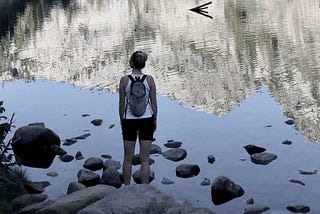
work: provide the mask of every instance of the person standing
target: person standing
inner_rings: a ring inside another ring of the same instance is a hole
[[[121,125],[124,148],[124,157],[122,169],[124,184],[129,186],[130,184],[132,169],[132,164],[137,138],[138,138],[140,149],[140,158],[141,166],[140,170],[141,184],[149,184],[149,172],[150,174],[149,160],[150,150],[154,132],[157,127],[157,109],[156,86],[154,79],[151,75],[145,75],[142,71],[148,58],[147,54],[141,51],[136,51],[131,56],[129,62],[132,71],[130,75],[125,75],[120,79],[119,88],[119,114]],[[142,113],[136,113],[134,109],[137,106],[134,106],[136,101],[131,98],[133,87],[133,82],[138,80],[144,84],[142,86],[145,92],[146,101]]]

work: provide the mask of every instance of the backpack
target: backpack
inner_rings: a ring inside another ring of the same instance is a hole
[[[128,75],[128,77],[131,81],[129,97],[127,97],[127,103],[130,109],[131,114],[137,117],[141,116],[145,113],[149,98],[147,96],[146,89],[144,83],[143,83],[147,76],[148,75],[143,75],[143,76],[140,80],[140,77],[135,77],[135,80],[132,75]]]

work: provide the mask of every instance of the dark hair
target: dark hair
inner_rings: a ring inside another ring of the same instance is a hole
[[[145,67],[145,61],[146,63],[148,56],[147,58],[147,54],[141,51],[136,51],[131,55],[130,59],[129,64],[130,62],[130,67],[133,68],[141,69]]]

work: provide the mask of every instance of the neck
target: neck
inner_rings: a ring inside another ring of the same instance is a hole
[[[142,73],[141,69],[139,69],[133,68],[132,71],[133,74],[141,74]]]

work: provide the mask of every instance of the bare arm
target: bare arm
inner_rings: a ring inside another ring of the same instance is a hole
[[[158,112],[157,104],[156,89],[156,85],[154,80],[152,76],[148,75],[148,82],[150,89],[150,96],[151,106],[153,114],[154,120],[154,129],[156,129],[157,125],[157,110]]]
[[[120,121],[124,118],[125,106],[125,89],[128,82],[128,78],[124,76],[120,79],[119,88],[119,115]]]

